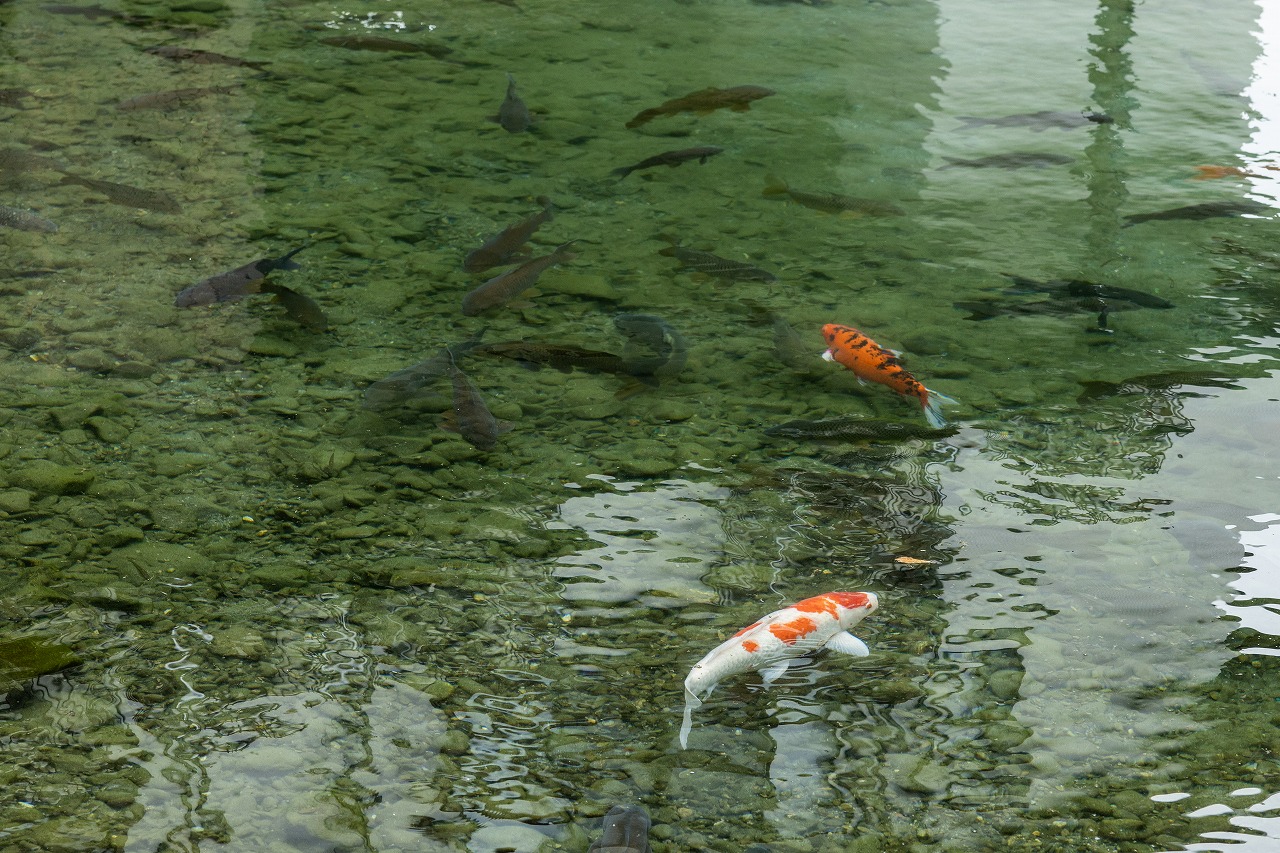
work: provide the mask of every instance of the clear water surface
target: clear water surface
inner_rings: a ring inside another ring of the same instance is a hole
[[[110,0],[110,8],[0,3],[0,461],[1,851],[585,851],[614,803],[645,807],[654,851],[1268,851],[1279,845],[1280,510],[1277,221],[1280,17],[1264,4],[972,0],[388,3]],[[476,335],[627,353],[614,316],[655,314],[686,343],[688,360],[650,382],[471,355],[461,365],[506,430],[487,451],[448,429],[449,377],[390,407],[364,405],[370,384]],[[857,628],[872,656],[812,655],[767,689],[751,674],[728,678],[698,712],[687,751],[677,741],[687,668],[734,631],[790,601],[835,589],[876,591],[882,609]],[[950,435],[889,439],[785,437],[765,430],[795,419],[924,426],[918,405],[818,358],[824,322],[849,323],[895,351],[926,385],[952,397]],[[574,254],[509,305],[464,317],[460,298],[489,275],[463,272],[463,255],[541,206],[555,206],[531,253],[574,240]],[[299,269],[269,276],[324,310],[326,329],[288,293],[179,309],[174,294],[204,278],[298,248]],[[747,109],[682,112],[626,128],[640,111],[712,86],[774,89]],[[681,269],[671,246],[711,252],[776,274],[728,279]],[[533,117],[529,131],[510,134],[494,122],[511,74]],[[698,146],[724,148],[705,162],[610,174],[658,153]],[[1215,217],[1126,219],[1203,203]],[[250,64],[158,53],[159,45],[215,52]]]

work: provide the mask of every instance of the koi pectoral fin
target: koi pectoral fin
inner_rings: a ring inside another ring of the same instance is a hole
[[[771,685],[774,681],[785,673],[791,660],[787,659],[771,665],[760,672],[765,686]]]
[[[864,657],[870,655],[870,650],[862,640],[847,632],[840,632],[831,637],[825,645],[830,650],[841,653],[855,656]]]
[[[703,703],[691,691],[685,688],[685,703],[682,724],[679,735],[680,744],[682,749],[686,749],[688,739],[692,726],[692,712]]]

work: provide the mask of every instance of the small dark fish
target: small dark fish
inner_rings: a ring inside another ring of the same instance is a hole
[[[954,435],[958,431],[950,426],[938,429],[920,424],[849,417],[835,417],[821,420],[793,420],[767,428],[763,431],[768,436],[805,440],[876,440],[899,441],[921,438],[939,438]]]
[[[1156,295],[1133,289],[1075,279],[1039,281],[1021,276],[1005,274],[1015,285],[1004,292],[1011,294],[1042,293],[1065,295],[1076,298],[1085,299],[1093,298],[1107,300],[1128,302],[1140,307],[1158,309],[1170,309],[1174,307],[1173,303]]]
[[[13,147],[0,148],[0,173],[11,174],[44,170],[61,171],[62,166],[58,162],[46,157],[28,152],[22,149]]]
[[[546,365],[562,372],[570,372],[574,367],[596,372],[620,375],[632,375],[631,364],[624,358],[609,352],[591,350],[571,345],[525,341],[513,341],[476,346],[474,352],[479,355],[487,355],[511,359],[527,367],[536,368]]]
[[[1271,206],[1249,199],[1210,202],[1179,207],[1150,213],[1129,215],[1125,217],[1125,227],[1144,222],[1172,220],[1201,220],[1222,217],[1235,217],[1247,215],[1262,215],[1272,210]]]
[[[363,404],[366,408],[381,410],[400,404],[420,394],[422,390],[445,376],[454,365],[479,344],[485,331],[481,330],[468,341],[449,344],[442,347],[433,355],[411,366],[394,372],[380,380],[374,382],[366,389]]]
[[[0,205],[0,225],[19,230],[38,232],[53,233],[59,231],[58,224],[23,209]]]
[[[164,213],[180,213],[182,209],[178,202],[171,196],[163,192],[139,188],[113,182],[89,178],[63,171],[60,183],[79,185],[105,194],[110,202],[130,207],[141,208]]]
[[[794,370],[805,372],[813,372],[818,361],[814,359],[814,346],[799,334],[782,318],[773,315],[770,319],[772,328],[774,351],[779,361]]]
[[[691,160],[696,160],[701,164],[705,164],[708,158],[717,154],[722,153],[723,149],[716,146],[699,146],[689,148],[664,152],[645,159],[633,165],[615,169],[610,173],[624,178],[632,172],[664,165],[673,168]]]
[[[651,853],[648,835],[651,823],[649,816],[642,807],[614,805],[603,819],[603,835],[589,847],[588,853]]]
[[[122,111],[138,111],[156,109],[166,109],[185,106],[199,99],[216,94],[230,94],[236,90],[237,86],[219,86],[215,87],[186,88],[162,92],[142,94],[117,103],[116,109]]]
[[[507,74],[508,84],[505,97],[500,107],[496,120],[503,129],[510,133],[517,133],[526,131],[530,128],[532,121],[530,113],[526,105],[516,92],[516,85],[513,75]]]
[[[463,262],[463,270],[469,272],[479,272],[508,263],[520,253],[523,246],[541,226],[552,219],[552,206],[548,197],[540,197],[536,200],[544,206],[542,211],[514,225],[510,226],[487,241],[480,247],[468,253]]]
[[[1073,158],[1063,155],[1035,152],[1015,152],[1011,153],[991,155],[975,159],[967,159],[944,157],[948,164],[939,168],[944,169],[956,167],[1017,169],[1029,167],[1042,168],[1055,165],[1064,165],[1073,162]]]
[[[8,107],[18,109],[23,109],[24,107],[22,100],[29,97],[34,97],[34,93],[28,90],[16,88],[9,88],[7,89],[0,89],[0,106]]]
[[[498,437],[509,428],[498,422],[486,405],[479,390],[451,359],[447,370],[452,386],[453,423],[444,426],[455,429],[469,443],[483,451],[492,450],[496,445]]]
[[[661,116],[670,116],[685,112],[692,112],[698,115],[705,115],[722,108],[740,112],[750,110],[750,102],[775,94],[775,90],[753,85],[744,85],[723,89],[711,87],[666,102],[654,108],[643,110],[625,124],[626,128],[633,129]]]
[[[217,64],[240,67],[248,67],[257,70],[263,70],[265,66],[271,64],[266,61],[251,61],[240,58],[204,50],[187,48],[173,45],[161,45],[144,49],[147,53],[175,61],[189,62],[195,64]]]
[[[288,316],[300,325],[312,332],[321,333],[328,329],[328,320],[318,303],[310,297],[284,286],[265,281],[260,284],[260,292],[274,294]]]
[[[771,175],[766,177],[766,186],[763,192],[764,197],[775,199],[787,197],[803,206],[824,212],[848,214],[860,216],[893,216],[905,214],[903,210],[891,202],[853,197],[835,193],[802,191],[793,189],[777,177]]]
[[[687,362],[688,346],[683,336],[665,320],[654,315],[633,313],[617,315],[614,319],[614,325],[627,340],[622,356],[629,366],[629,372],[636,376],[651,376],[662,379],[673,377],[683,370]]]
[[[957,117],[963,124],[963,130],[986,126],[999,127],[1028,127],[1036,133],[1050,128],[1069,129],[1095,124],[1110,124],[1115,120],[1106,114],[1095,112],[1082,112],[1078,113],[1047,111],[1017,114],[993,118],[962,116]]]
[[[346,35],[320,39],[321,43],[346,49],[380,52],[425,53],[438,59],[453,53],[452,49],[440,44],[430,43],[408,42],[381,36],[367,35]]]
[[[267,258],[257,260],[230,271],[207,278],[179,292],[175,298],[175,305],[179,308],[206,305],[235,300],[263,291],[262,282],[266,275],[275,270],[293,270],[301,267],[290,259],[303,249],[304,245],[278,258],[273,259]]]
[[[695,272],[726,280],[776,282],[778,277],[768,271],[745,263],[719,257],[711,253],[675,246],[659,250],[660,255],[676,258],[682,265],[681,269]]]
[[[473,316],[486,310],[506,303],[522,292],[532,287],[543,272],[552,266],[578,257],[567,251],[574,241],[569,241],[559,246],[551,253],[528,261],[479,285],[465,295],[462,304],[462,313],[466,316]]]

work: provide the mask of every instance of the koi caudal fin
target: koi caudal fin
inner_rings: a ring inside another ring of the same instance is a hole
[[[926,397],[922,401],[923,410],[928,423],[935,429],[945,428],[946,422],[941,413],[942,405],[958,405],[958,400],[926,388]]]

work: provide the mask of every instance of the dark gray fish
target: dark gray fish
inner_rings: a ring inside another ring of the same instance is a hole
[[[1090,124],[1110,124],[1115,120],[1106,114],[1095,112],[1081,112],[1077,113],[1048,111],[1039,111],[992,118],[969,116],[957,116],[963,124],[962,130],[986,126],[999,127],[1026,127],[1037,133],[1049,128],[1070,129],[1086,126]]]
[[[116,109],[122,111],[138,111],[156,109],[167,109],[186,106],[197,100],[216,94],[230,94],[236,90],[237,86],[219,86],[213,87],[186,88],[138,95],[120,102],[116,104]]]
[[[505,97],[501,105],[496,118],[499,125],[509,133],[517,133],[527,131],[532,123],[531,115],[526,105],[517,93],[514,77],[508,73],[508,84]]]
[[[189,62],[195,64],[218,64],[239,67],[248,67],[257,70],[263,70],[265,66],[271,64],[266,61],[251,61],[210,51],[188,48],[172,45],[161,45],[143,49],[147,53],[174,61]]]
[[[626,339],[622,357],[628,364],[630,374],[641,377],[650,376],[661,379],[673,377],[683,370],[687,361],[688,345],[684,337],[665,320],[654,315],[634,313],[617,315],[614,319],[614,325]]]
[[[604,834],[589,847],[588,853],[651,853],[648,835],[651,823],[648,815],[642,807],[614,805],[609,811],[603,821]]]
[[[322,333],[328,329],[328,320],[318,303],[310,297],[284,286],[265,281],[260,285],[261,292],[274,294],[290,318],[305,328],[316,333]]]
[[[139,188],[113,182],[89,178],[63,171],[61,184],[76,184],[104,194],[110,202],[128,207],[141,208],[164,213],[180,213],[182,209],[178,202],[171,196],[164,192]]]
[[[764,433],[770,436],[806,440],[869,440],[902,441],[914,439],[940,438],[953,435],[958,431],[954,428],[935,429],[921,424],[843,416],[817,420],[802,419],[785,422],[765,429]]]
[[[732,281],[751,281],[774,282],[778,280],[776,276],[768,271],[749,264],[719,257],[711,253],[675,246],[659,250],[660,255],[676,258],[682,265],[681,269]]]
[[[774,352],[780,362],[792,369],[807,372],[813,372],[819,360],[814,357],[820,349],[817,343],[810,343],[801,336],[780,316],[771,316]]]
[[[524,245],[541,226],[552,219],[552,206],[549,198],[542,196],[536,200],[544,206],[542,211],[505,229],[468,254],[463,261],[463,270],[469,272],[479,272],[508,263],[519,255]]]
[[[525,341],[506,342],[480,345],[474,348],[475,354],[508,358],[528,367],[548,366],[563,372],[569,372],[574,368],[610,374],[632,375],[632,367],[626,359],[612,353],[587,349],[571,345]]]
[[[1065,155],[1037,152],[1013,152],[1005,154],[997,154],[974,159],[967,159],[944,157],[947,162],[941,169],[957,167],[1017,169],[1029,167],[1042,168],[1055,165],[1065,165],[1073,162],[1073,158]]]
[[[363,404],[367,409],[382,410],[400,404],[418,395],[426,388],[444,377],[454,365],[479,344],[485,331],[481,331],[467,341],[449,344],[442,347],[433,355],[411,366],[394,372],[380,380],[374,382],[366,389]]]
[[[0,205],[0,225],[19,230],[38,232],[53,233],[59,230],[57,224],[33,213],[22,209]]]
[[[469,443],[483,451],[492,450],[496,445],[498,437],[507,429],[494,418],[483,399],[479,390],[451,359],[447,370],[452,386],[452,423],[443,426],[455,429]]]
[[[705,164],[708,158],[717,154],[722,153],[724,149],[716,146],[699,146],[689,148],[664,152],[645,159],[633,165],[614,169],[611,174],[624,178],[634,171],[661,166],[675,167],[691,160],[696,160],[701,164]]]
[[[346,49],[379,52],[425,53],[436,58],[443,58],[453,53],[452,49],[444,45],[430,42],[408,42],[381,36],[369,35],[345,35],[320,39],[321,43]]]
[[[462,302],[462,313],[466,316],[473,316],[493,307],[504,304],[525,290],[531,288],[543,272],[550,267],[578,257],[567,251],[574,241],[570,241],[559,246],[551,253],[528,261],[516,268],[486,281],[466,294]]]
[[[24,109],[23,99],[30,97],[34,97],[34,93],[28,90],[17,88],[9,88],[5,89],[0,89],[0,106],[9,107],[17,109]]]
[[[1262,215],[1272,211],[1271,206],[1249,199],[1210,202],[1190,205],[1148,213],[1125,216],[1125,228],[1142,222],[1174,220],[1201,220],[1222,217],[1235,217],[1247,215]]]
[[[303,249],[304,245],[278,258],[273,259],[267,258],[257,260],[230,271],[207,278],[179,292],[174,299],[176,307],[192,307],[236,300],[263,291],[262,282],[266,275],[275,270],[293,270],[301,267],[290,259]]]
[[[1217,372],[1203,371],[1178,370],[1161,373],[1140,375],[1119,382],[1097,381],[1078,381],[1083,390],[1077,400],[1081,401],[1102,397],[1108,397],[1131,393],[1148,393],[1152,391],[1162,391],[1183,386],[1194,388],[1213,388],[1241,390],[1244,386],[1240,385],[1238,379],[1228,378]]]
[[[770,174],[766,179],[766,186],[762,194],[765,198],[778,199],[788,198],[803,206],[824,212],[849,214],[853,215],[890,216],[902,215],[905,211],[893,203],[879,200],[860,198],[829,192],[811,192],[792,189],[785,182]]]
[[[0,173],[6,173],[10,174],[44,170],[61,171],[61,164],[50,158],[28,152],[22,149],[13,147],[0,148]]]
[[[725,89],[709,88],[667,101],[657,107],[643,110],[625,124],[628,129],[633,129],[661,116],[670,116],[685,112],[692,112],[698,115],[705,115],[722,108],[740,112],[750,110],[750,102],[775,94],[775,90],[753,85],[743,85]]]
[[[1158,309],[1170,309],[1174,307],[1173,303],[1156,295],[1133,289],[1075,279],[1039,281],[1021,276],[1005,274],[1015,285],[1004,292],[1010,294],[1045,293],[1083,299],[1095,298],[1112,301],[1124,301],[1140,307]]]

